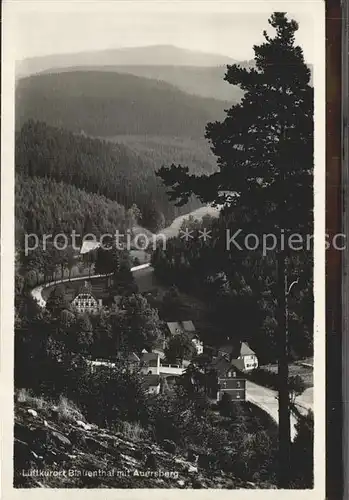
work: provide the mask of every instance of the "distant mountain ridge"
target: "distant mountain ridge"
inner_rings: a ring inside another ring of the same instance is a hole
[[[194,95],[228,101],[231,105],[239,101],[244,93],[238,86],[228,84],[224,79],[227,69],[227,65],[237,64],[248,69],[254,66],[254,60],[244,61],[239,61],[227,56],[190,50],[168,45],[156,45],[152,46],[114,49],[66,54],[58,54],[36,57],[16,62],[16,80],[19,81],[25,77],[42,74],[55,74],[81,71],[85,72],[90,71],[126,73],[145,78],[168,83],[187,93]],[[312,74],[314,69],[309,65]]]
[[[38,74],[55,74],[82,71],[86,72],[91,71],[125,73],[132,75],[168,83],[189,94],[223,100],[234,103],[242,98],[243,92],[238,86],[229,84],[224,79],[227,69],[227,65],[210,67],[200,66],[179,66],[157,65],[148,66],[144,65],[124,65],[114,66],[81,66],[49,69]],[[252,62],[244,62],[239,65],[248,68],[252,66]]]
[[[92,71],[87,72],[77,71],[64,73],[35,75],[18,81],[16,89],[16,128],[18,129],[29,119],[39,120],[56,127],[62,127],[74,132],[84,131],[89,136],[111,137],[119,135],[150,135],[192,138],[203,138],[206,124],[211,121],[221,120],[224,116],[224,110],[230,106],[229,102],[190,95],[167,83],[137,76],[112,72]]]
[[[152,46],[110,49],[95,51],[61,54],[56,54],[25,59],[16,63],[16,74],[18,78],[38,73],[52,69],[85,66],[117,66],[121,65],[144,66],[188,66],[211,67],[237,63],[238,61],[228,56],[220,55],[185,49],[169,45],[154,45]]]

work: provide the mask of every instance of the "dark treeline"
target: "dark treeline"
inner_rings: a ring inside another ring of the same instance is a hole
[[[24,233],[35,233],[39,238],[44,234],[56,234],[61,232],[69,234],[74,230],[81,235],[93,231],[96,236],[104,232],[114,232],[117,228],[120,232],[127,227],[130,221],[128,211],[121,205],[103,196],[87,192],[74,186],[48,178],[34,177],[27,177],[23,175],[16,175],[16,230],[17,238],[21,238]]]
[[[164,219],[170,222],[175,216],[198,207],[199,203],[194,200],[180,210],[169,201],[164,187],[154,173],[155,167],[149,160],[145,160],[126,146],[119,144],[115,144],[74,134],[65,130],[47,126],[45,123],[28,121],[16,135],[16,173],[27,178],[43,177],[52,181],[62,182],[88,192],[104,196],[128,208],[135,203],[144,215],[143,223],[153,230],[157,229],[154,225],[154,219]],[[53,192],[44,198],[46,212],[46,203],[51,204],[50,196],[55,197],[56,189],[64,191],[52,183]],[[42,225],[51,225],[44,217],[38,222]],[[112,201],[103,199],[103,203],[111,207]],[[67,211],[67,220],[75,217]],[[74,203],[78,212],[77,203],[73,200],[68,206]],[[49,190],[48,181],[45,185]],[[29,194],[30,199],[35,197]],[[86,206],[92,205],[90,201]],[[81,194],[76,197],[81,199]]]
[[[209,342],[227,343],[235,338],[244,341],[248,341],[259,357],[260,363],[277,361],[277,346],[276,257],[274,252],[268,252],[267,256],[263,256],[261,251],[240,250],[231,243],[227,248],[227,234],[233,235],[238,227],[233,216],[222,214],[219,220],[204,218],[202,223],[193,220],[185,222],[182,229],[186,227],[193,232],[187,239],[180,237],[167,240],[166,249],[160,247],[154,252],[152,260],[157,278],[166,285],[175,285],[180,289],[194,294],[205,300],[211,312],[211,318],[217,329],[217,336]],[[301,251],[290,255],[288,267],[289,283],[300,276],[296,289],[289,297],[289,334],[290,356],[294,358],[301,358],[312,354],[313,344],[313,323],[312,256],[311,251]],[[211,231],[206,243],[200,233],[204,227]]]

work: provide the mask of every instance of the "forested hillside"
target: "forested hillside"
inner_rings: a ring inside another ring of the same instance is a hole
[[[28,121],[16,135],[16,172],[21,175],[31,177],[42,177],[67,184],[91,193],[102,195],[110,199],[103,202],[108,204],[116,202],[128,208],[135,203],[144,215],[151,209],[163,214],[166,220],[170,220],[180,214],[198,207],[199,203],[194,199],[186,206],[180,209],[169,202],[163,185],[154,172],[159,167],[159,162],[143,154],[139,155],[123,144],[112,143],[75,134],[62,129],[47,126],[45,123]],[[42,202],[51,203],[49,191]],[[45,216],[46,208],[42,212],[42,224],[46,225]],[[55,199],[55,184],[51,183],[54,190],[52,195]],[[212,164],[208,164],[207,169],[212,171]],[[88,208],[83,210],[88,214]]]
[[[214,121],[223,117],[224,109],[228,107],[227,102],[190,95],[167,83],[126,74],[111,73],[99,71],[76,71],[62,74],[44,74],[22,79],[18,82],[16,92],[16,127],[20,128],[27,119],[41,120],[50,125],[63,127],[74,132],[82,132],[94,136],[136,135],[140,134],[195,138],[203,138],[207,122]]]
[[[111,65],[103,66],[99,65],[91,66],[92,65],[70,67],[52,68],[41,72],[48,74],[56,74],[75,71],[94,71],[124,73],[161,81],[174,85],[183,91],[194,95],[228,101],[235,104],[242,97],[243,93],[239,87],[227,84],[224,78],[229,60],[226,64],[208,67],[204,66],[164,65]],[[251,63],[244,61],[240,64],[244,67],[249,67]]]
[[[49,178],[31,177],[16,175],[16,192],[16,233],[19,238],[24,232],[37,234],[40,238],[43,234],[52,234],[62,232],[69,234],[73,229],[80,235],[92,230],[97,234],[105,232],[114,232],[117,228],[121,231],[127,224],[127,212],[123,206],[100,195],[90,193],[63,182],[58,182]]]
[[[211,173],[217,169],[216,159],[211,151],[207,140],[203,139],[188,139],[180,137],[167,137],[143,135],[118,135],[107,140],[116,143],[118,148],[121,143],[127,146],[136,153],[158,170],[163,165],[169,165],[173,163],[187,165],[191,172],[202,173]]]
[[[199,297],[207,304],[207,311],[216,329],[214,338],[209,338],[209,343],[228,344],[227,338],[247,341],[258,355],[260,364],[277,361],[277,305],[275,299],[277,291],[275,285],[277,277],[274,252],[270,252],[267,256],[263,256],[261,250],[256,249],[252,252],[244,247],[240,249],[231,244],[228,252],[226,246],[227,230],[232,236],[238,227],[235,215],[222,212],[218,219],[205,217],[202,222],[188,220],[183,223],[182,230],[188,229],[191,235],[188,239],[176,237],[167,241],[166,249],[159,248],[153,253],[152,260],[156,275],[160,282],[167,285],[175,285],[180,289]],[[290,313],[289,318],[289,341],[290,357],[301,358],[312,355],[313,345],[313,291],[312,272],[313,260],[310,252],[295,252],[289,264],[289,276],[302,276],[296,295],[289,298]],[[205,241],[202,235],[205,227],[209,235]],[[289,277],[290,283],[295,278]]]

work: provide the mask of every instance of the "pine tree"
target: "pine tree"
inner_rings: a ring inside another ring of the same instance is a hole
[[[219,170],[211,175],[189,175],[188,167],[179,166],[163,167],[157,172],[169,189],[170,199],[177,201],[177,205],[183,205],[194,193],[204,202],[225,203],[227,191],[231,197],[225,208],[224,213],[233,212],[237,228],[242,228],[245,234],[254,233],[259,239],[262,234],[272,233],[278,240],[278,247],[275,259],[277,268],[278,328],[278,357],[280,384],[279,399],[280,466],[279,486],[287,489],[289,482],[290,441],[289,397],[287,384],[288,376],[288,364],[286,298],[288,282],[287,278],[289,250],[280,250],[281,236],[285,237],[286,245],[290,234],[299,233],[304,236],[312,232],[313,220],[313,90],[310,84],[310,71],[304,60],[302,49],[295,45],[295,34],[299,25],[293,20],[289,20],[285,13],[275,12],[269,20],[269,24],[277,32],[273,38],[264,32],[265,42],[258,46],[254,46],[255,64],[253,68],[247,69],[235,64],[227,67],[225,79],[228,83],[239,86],[245,92],[242,100],[227,111],[225,121],[207,124],[206,136],[217,159]]]
[[[273,39],[264,32],[265,43],[255,47],[255,67],[247,69],[235,64],[228,66],[225,80],[233,85],[238,85],[245,92],[242,100],[227,111],[225,121],[207,124],[206,136],[217,159],[219,171],[207,176],[188,175],[188,167],[179,166],[163,167],[157,173],[170,189],[169,196],[181,206],[194,193],[203,201],[223,203],[227,195],[221,191],[229,191],[235,193],[226,209],[245,216],[244,222],[249,221],[258,234],[262,231],[274,232],[281,229],[297,232],[308,231],[312,228],[313,144],[313,89],[310,85],[310,71],[304,61],[302,49],[294,44],[298,23],[288,19],[284,13],[274,13],[268,22],[277,32]]]
[[[156,309],[151,308],[147,300],[141,294],[135,294],[128,296],[122,296],[120,303],[120,309],[123,313],[120,319],[120,325],[122,336],[126,344],[128,353],[133,351],[140,353],[144,348],[150,350],[161,335],[161,323]]]
[[[194,352],[194,347],[187,335],[180,335],[180,334],[172,337],[169,341],[167,346],[164,351],[166,356],[167,361],[174,364],[178,363],[182,364],[184,358],[191,358]]]
[[[58,317],[60,316],[61,312],[69,307],[69,303],[66,297],[65,288],[62,284],[54,288],[49,297],[46,304],[46,308],[53,316]]]

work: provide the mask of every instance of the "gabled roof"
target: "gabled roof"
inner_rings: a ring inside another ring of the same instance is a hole
[[[183,321],[182,324],[186,332],[196,332],[195,327],[192,321],[190,320],[188,321]]]
[[[94,240],[84,240],[80,250],[80,254],[84,254],[94,250],[100,247],[100,243]]]
[[[241,342],[240,350],[239,348],[234,348],[233,344],[228,344],[220,346],[218,349],[219,352],[224,353],[229,355],[231,354],[235,357],[236,355],[236,358],[240,356],[255,355],[255,353],[249,346],[246,342]]]
[[[233,369],[234,371],[235,366],[232,365],[223,355],[212,360],[211,364],[211,368],[217,371],[217,376],[222,377],[226,375],[228,371]]]
[[[179,322],[167,322],[167,327],[169,328],[171,335],[175,335],[183,333],[193,333],[196,331],[194,325],[192,321],[181,321]]]
[[[74,299],[78,298],[83,299],[91,299],[96,300],[92,293],[88,292],[79,292],[75,297]]]
[[[250,348],[246,342],[242,342],[241,346],[240,353],[241,356],[248,355],[255,355],[255,352]]]
[[[140,359],[137,355],[136,353],[132,352],[128,355],[128,358],[127,356],[128,361],[135,362],[139,362],[140,360]]]
[[[158,375],[150,374],[148,375],[144,375],[142,378],[142,386],[146,389],[152,386],[152,387],[156,387],[159,386],[160,382],[160,376]]]
[[[142,353],[140,360],[140,361],[144,363],[151,361],[157,361],[160,357],[161,356],[157,353],[151,353],[145,352],[147,353]]]
[[[98,305],[98,301],[92,294],[88,293],[84,294],[85,293],[78,293],[74,298],[71,303],[73,306],[78,304],[80,300],[81,301],[87,301],[85,300],[93,301],[95,305]]]
[[[232,359],[231,364],[232,366],[236,368],[240,371],[244,371],[245,367],[244,365],[244,361],[241,359]]]
[[[233,345],[229,344],[225,345],[223,345],[218,348],[218,351],[222,353],[229,354],[231,354],[233,349]]]
[[[86,280],[85,280],[82,285],[81,285],[77,294],[75,298],[79,296],[80,295],[87,295],[95,300],[96,300],[92,292],[92,286],[90,282]]]

